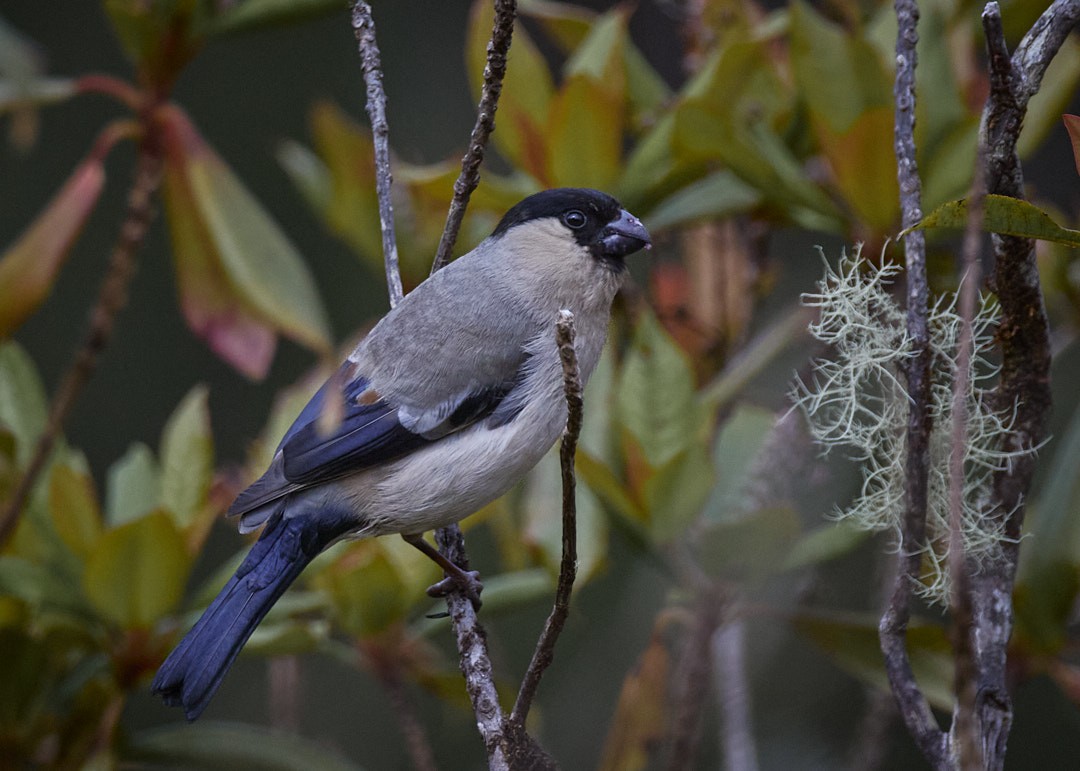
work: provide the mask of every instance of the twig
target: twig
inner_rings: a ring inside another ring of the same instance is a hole
[[[454,590],[447,595],[446,600],[460,655],[460,666],[466,681],[466,687],[477,721],[477,726],[486,747],[491,771],[509,769],[505,748],[504,716],[500,707],[498,694],[494,684],[493,669],[487,651],[485,631],[479,623],[472,604],[462,591]],[[465,555],[463,535],[456,524],[435,531],[435,540],[441,552],[461,568],[468,569],[468,561]]]
[[[467,150],[462,160],[462,168],[454,186],[454,195],[449,209],[446,223],[431,270],[432,274],[448,263],[472,193],[478,185],[486,144],[495,127],[495,116],[505,74],[508,53],[511,43],[516,11],[516,0],[495,0],[495,12],[492,33],[487,48],[487,63],[484,70],[482,92],[475,123]]]
[[[887,674],[901,714],[919,749],[934,768],[948,768],[946,737],[937,725],[928,702],[915,681],[906,645],[912,586],[918,577],[925,534],[928,480],[930,417],[929,339],[927,318],[928,296],[924,237],[921,231],[909,230],[904,238],[907,271],[907,329],[914,351],[907,368],[908,392],[911,400],[907,428],[907,451],[905,467],[905,490],[906,502],[901,534],[902,542],[896,579],[879,626],[879,634]],[[917,167],[914,134],[915,112],[915,83],[918,10],[917,0],[895,0],[895,9],[898,22],[897,45],[897,72],[894,92],[896,104],[895,139],[903,227],[909,228],[921,220],[921,183]]]
[[[968,399],[973,340],[972,327],[982,274],[979,256],[984,201],[983,168],[981,151],[969,200],[969,215],[962,250],[963,263],[959,294],[960,335],[957,344],[958,350],[952,397],[952,430],[949,460],[949,520],[950,524],[948,560],[953,653],[955,665],[954,678],[955,707],[949,742],[954,748],[959,767],[965,771],[982,771],[983,756],[976,710],[979,670],[974,644],[974,625],[970,575],[964,541],[964,510],[965,462],[968,434]]]
[[[376,187],[390,306],[394,308],[403,296],[394,226],[391,192],[392,174],[390,163],[389,132],[386,116],[386,98],[382,83],[382,73],[379,50],[375,34],[375,27],[370,5],[362,0],[355,0],[352,11],[352,24],[359,47],[367,94],[366,106],[372,130],[375,160]]]
[[[406,747],[414,769],[418,771],[435,771],[437,767],[430,742],[410,700],[401,676],[399,665],[395,659],[385,657],[375,646],[366,646],[361,643],[360,648],[362,655],[366,656],[372,664],[371,668],[388,697],[404,738]]]
[[[523,680],[509,720],[519,727],[523,727],[543,673],[553,660],[554,648],[569,613],[569,602],[577,570],[576,491],[574,463],[577,445],[582,425],[583,399],[581,378],[574,346],[575,333],[573,312],[564,309],[560,311],[556,329],[556,337],[563,370],[564,390],[568,411],[560,449],[562,488],[562,552],[559,575],[553,608],[548,617]]]
[[[751,720],[750,688],[747,678],[747,666],[745,652],[745,620],[737,617],[722,622],[712,636],[712,647],[713,667],[716,681],[723,735],[724,768],[728,771],[757,771],[758,764]]]
[[[161,182],[161,159],[159,151],[152,137],[145,137],[139,148],[134,180],[128,195],[127,208],[97,300],[90,314],[88,333],[70,368],[66,373],[51,403],[45,429],[39,438],[27,467],[0,517],[0,551],[14,532],[22,511],[38,477],[44,469],[56,440],[77,398],[96,370],[99,357],[109,342],[118,312],[127,304],[129,283],[136,269],[136,254],[143,242],[153,215],[152,200]]]

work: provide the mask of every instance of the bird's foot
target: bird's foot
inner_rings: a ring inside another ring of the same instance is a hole
[[[478,611],[482,604],[480,597],[483,588],[478,571],[467,571],[458,569],[456,573],[449,575],[426,590],[428,595],[432,597],[445,597],[456,589],[461,590],[470,601],[474,609]]]

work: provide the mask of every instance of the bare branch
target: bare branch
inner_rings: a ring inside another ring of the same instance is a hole
[[[569,602],[577,571],[576,482],[574,463],[578,439],[581,431],[583,411],[583,389],[574,345],[575,333],[573,312],[564,309],[560,311],[556,329],[556,336],[563,369],[564,390],[568,411],[560,449],[562,484],[562,554],[559,575],[553,608],[546,622],[523,680],[510,718],[511,722],[523,727],[543,673],[553,660],[555,645],[569,613]]]
[[[375,27],[370,5],[363,0],[355,0],[352,11],[352,24],[358,44],[367,92],[367,110],[372,129],[375,159],[376,185],[386,273],[390,304],[393,309],[403,296],[394,226],[391,192],[392,176],[390,163],[389,132],[386,116],[386,98],[382,83],[382,73],[379,50],[375,34]]]
[[[127,207],[97,300],[90,314],[88,333],[70,368],[66,373],[51,403],[46,426],[39,439],[25,471],[0,517],[0,551],[13,533],[23,509],[37,479],[45,467],[56,440],[77,398],[96,370],[99,357],[110,340],[117,315],[128,301],[128,287],[136,269],[136,254],[142,245],[154,213],[152,202],[161,182],[161,155],[153,138],[148,137],[140,145],[133,183],[128,195]]]
[[[929,337],[927,317],[928,291],[925,256],[925,241],[921,231],[911,230],[904,237],[907,283],[907,329],[914,351],[907,368],[908,391],[911,401],[907,429],[907,453],[905,467],[906,506],[902,528],[900,558],[895,582],[879,626],[879,632],[886,670],[902,716],[918,747],[935,768],[947,767],[946,736],[937,725],[928,703],[915,681],[906,645],[912,586],[918,576],[925,533],[927,505],[930,419]],[[918,172],[914,135],[917,26],[919,14],[917,0],[895,0],[895,9],[898,22],[897,53],[895,141],[903,227],[909,228],[921,220],[921,183]]]
[[[495,15],[491,38],[487,47],[487,62],[483,75],[482,95],[478,107],[476,122],[472,131],[468,148],[462,160],[462,168],[454,186],[454,195],[449,209],[446,223],[431,271],[432,274],[449,262],[471,195],[479,183],[480,167],[483,162],[486,144],[495,127],[495,115],[505,73],[516,13],[516,0],[495,0]]]
[[[977,713],[979,670],[973,637],[975,632],[970,575],[964,541],[964,516],[965,461],[968,438],[968,395],[970,387],[973,346],[973,322],[982,275],[979,257],[984,200],[983,169],[981,152],[969,200],[969,216],[962,249],[963,261],[958,303],[961,322],[955,375],[952,388],[952,430],[949,461],[949,524],[948,568],[950,576],[950,601],[954,663],[954,687],[955,701],[953,722],[950,732],[950,745],[955,748],[959,767],[965,771],[982,771],[983,755]]]
[[[510,769],[505,752],[505,722],[494,683],[493,669],[487,651],[485,630],[479,623],[471,601],[459,590],[453,590],[445,598],[454,630],[460,655],[460,667],[465,678],[467,691],[477,719],[477,726],[486,747],[491,771]],[[435,541],[444,555],[464,570],[468,570],[468,561],[465,554],[463,537],[459,527],[455,524],[435,531]]]
[[[750,687],[747,678],[745,621],[741,618],[731,618],[720,624],[712,636],[712,649],[713,665],[717,688],[723,736],[723,748],[726,771],[757,771],[758,763],[751,721]]]

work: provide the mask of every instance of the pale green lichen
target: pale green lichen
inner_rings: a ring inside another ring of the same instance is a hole
[[[898,548],[908,551],[911,546],[901,543],[901,524],[905,505],[904,476],[906,429],[909,401],[902,370],[914,351],[906,329],[905,314],[887,289],[902,268],[883,259],[879,267],[862,259],[858,248],[851,258],[844,253],[835,268],[825,260],[825,272],[817,293],[804,295],[805,304],[819,309],[820,317],[809,329],[815,338],[833,348],[834,358],[816,360],[810,384],[797,379],[792,394],[795,405],[805,413],[813,438],[826,450],[842,447],[862,466],[863,482],[860,493],[849,506],[834,515],[867,530],[893,530]],[[998,368],[990,360],[999,307],[990,297],[983,297],[972,325],[973,345],[968,393],[962,528],[965,551],[977,564],[997,550],[1005,537],[1003,520],[983,514],[993,474],[1016,456],[1003,450],[1003,439],[1011,429],[1013,415],[994,412],[991,395]],[[928,315],[931,356],[931,380],[928,505],[921,591],[928,598],[945,601],[948,589],[949,497],[948,467],[952,432],[952,386],[956,371],[961,319],[955,309],[955,295],[934,302]]]

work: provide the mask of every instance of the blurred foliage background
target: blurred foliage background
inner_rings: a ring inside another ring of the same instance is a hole
[[[387,308],[362,80],[345,8],[318,0],[114,0],[53,6],[8,0],[0,11],[0,125],[6,132],[0,167],[0,500],[10,495],[44,428],[49,396],[71,362],[119,227],[138,140],[152,137],[164,161],[161,195],[126,308],[0,560],[0,767],[181,765],[300,768],[409,767],[400,710],[415,709],[440,768],[477,768],[484,755],[466,702],[446,621],[426,619],[434,567],[395,538],[339,546],[321,558],[264,622],[203,720],[189,727],[146,692],[155,667],[236,565],[247,545],[221,514],[233,495],[264,466],[280,435],[335,360]],[[829,520],[860,489],[859,469],[835,454],[823,459],[788,402],[793,374],[829,352],[809,339],[801,300],[823,273],[817,245],[831,258],[860,241],[866,258],[897,255],[898,203],[892,140],[893,10],[879,2],[561,4],[523,1],[490,157],[456,251],[463,254],[521,197],[544,187],[581,184],[611,191],[646,222],[657,242],[651,255],[633,258],[634,285],[619,302],[608,352],[588,388],[580,472],[580,578],[571,619],[541,693],[531,729],[566,768],[664,768],[695,677],[710,685],[697,720],[696,767],[717,768],[723,755],[728,631],[745,681],[761,768],[869,768],[875,745],[881,768],[922,767],[885,694],[875,624],[890,565],[891,538]],[[1055,349],[1053,440],[1041,451],[1017,602],[1012,768],[1075,768],[1080,759],[1080,685],[1073,608],[1080,584],[1078,368],[1079,273],[1075,249],[1039,244]],[[395,160],[396,210],[406,289],[427,275],[472,120],[492,12],[485,2],[375,2]],[[550,457],[513,493],[465,522],[473,561],[486,578],[484,614],[500,679],[511,685],[524,669],[549,604],[559,551],[557,462]],[[976,3],[938,0],[922,4],[918,137],[927,211],[967,192],[986,85]],[[1061,121],[1080,78],[1080,43],[1063,48],[1030,110],[1021,142],[1032,199],[1065,227],[1076,227],[1080,200],[1070,139]],[[916,672],[936,707],[950,705],[951,659],[938,608],[926,606],[911,638]],[[956,233],[930,241],[935,291],[955,289]],[[1014,45],[1045,4],[1020,0],[1002,4]]]

